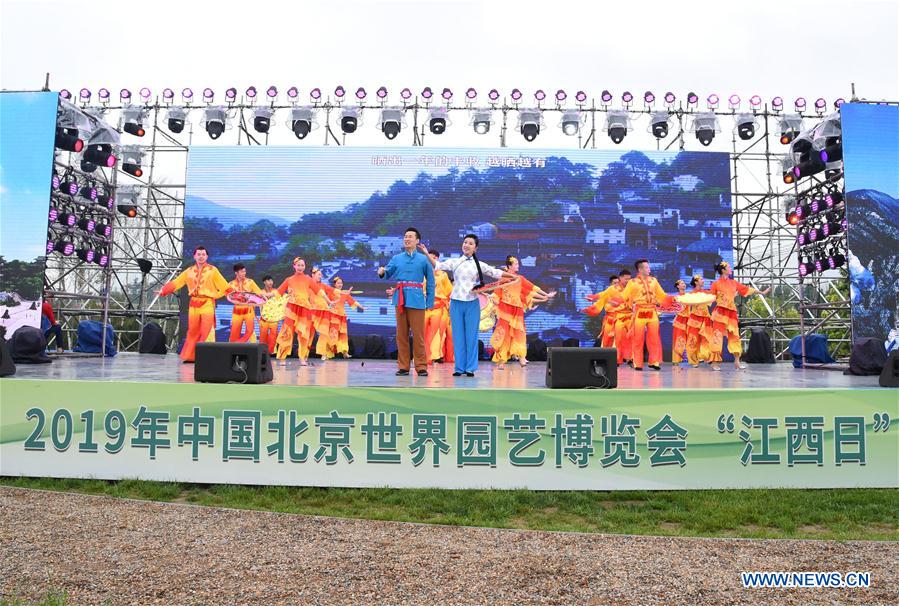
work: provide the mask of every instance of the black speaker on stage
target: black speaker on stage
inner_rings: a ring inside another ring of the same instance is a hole
[[[883,387],[899,387],[899,350],[894,350],[891,353],[884,366],[879,378],[879,384]]]
[[[11,376],[16,373],[16,367],[11,355],[5,339],[0,335],[0,377]]]
[[[196,348],[194,380],[200,382],[227,383],[229,382],[258,384],[273,381],[273,372],[267,346],[261,343],[228,343],[211,342],[197,344]]]
[[[546,373],[546,386],[550,388],[581,388],[590,387],[611,389],[617,387],[617,352],[616,348],[576,347],[552,347],[548,349]]]

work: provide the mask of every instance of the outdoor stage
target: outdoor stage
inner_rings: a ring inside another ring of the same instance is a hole
[[[430,366],[428,377],[417,377],[414,372],[404,377],[395,376],[396,362],[392,360],[336,359],[325,362],[311,358],[307,367],[301,367],[295,357],[287,360],[286,366],[275,364],[272,385],[341,387],[440,388],[509,389],[522,390],[545,389],[545,362],[532,362],[522,369],[517,362],[508,363],[503,371],[490,362],[482,362],[475,377],[452,377],[453,364],[438,364]],[[731,363],[723,363],[721,372],[713,372],[706,363],[697,368],[664,364],[660,371],[646,370],[638,372],[627,366],[618,368],[618,389],[634,390],[801,389],[805,388],[878,389],[878,377],[843,375],[841,371],[809,368],[795,369],[789,361],[784,363],[750,365],[744,370],[736,370]],[[124,382],[193,383],[194,365],[182,363],[178,355],[158,355],[122,353],[112,358],[82,357],[66,354],[53,356],[53,363],[44,365],[19,365],[15,377],[21,379],[52,379]]]

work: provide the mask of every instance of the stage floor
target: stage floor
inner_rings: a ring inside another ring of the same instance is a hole
[[[301,367],[296,359],[289,359],[286,366],[275,365],[273,385],[346,387],[480,388],[489,389],[545,389],[545,363],[532,363],[523,368],[516,363],[507,364],[505,370],[497,370],[491,362],[483,362],[475,377],[452,377],[452,364],[440,364],[432,366],[427,377],[409,376],[395,377],[396,362],[392,360],[337,359],[324,362],[311,359],[308,367]],[[771,365],[748,365],[747,370],[736,370],[732,364],[722,364],[722,372],[714,372],[706,364],[696,368],[663,364],[661,371],[645,370],[639,373],[627,366],[618,369],[618,389],[732,389],[811,388],[878,388],[878,377],[843,375],[841,371],[820,369],[794,369],[790,362]],[[17,372],[13,379],[47,379],[183,383],[193,383],[194,365],[182,363],[176,355],[144,355],[132,353],[122,353],[114,358],[55,356],[52,364],[34,365],[17,365]]]

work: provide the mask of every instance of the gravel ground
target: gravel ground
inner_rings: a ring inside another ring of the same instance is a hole
[[[68,591],[68,604],[599,604],[899,604],[899,543],[702,539],[597,535],[434,526],[388,522],[348,520],[137,501],[0,487],[0,587],[3,597],[39,598],[49,589]],[[739,571],[871,571],[871,589],[742,589]]]

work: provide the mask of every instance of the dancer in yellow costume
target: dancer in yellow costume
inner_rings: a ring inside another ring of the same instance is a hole
[[[425,318],[425,338],[426,352],[430,364],[438,360],[448,364],[454,361],[451,326],[449,314],[450,296],[453,286],[446,272],[442,270],[435,270],[435,293],[434,306],[426,311]],[[431,249],[426,252],[436,264],[439,260],[440,254],[436,249]]]
[[[255,306],[235,304],[232,313],[231,330],[229,338],[229,342],[256,342],[255,331]],[[246,266],[242,263],[238,263],[233,266],[236,278],[229,283],[231,290],[237,292],[249,292],[260,295],[264,293],[253,280],[246,277]]]
[[[494,351],[492,361],[497,364],[497,369],[502,370],[509,359],[516,356],[521,366],[527,366],[527,354],[526,331],[524,315],[525,309],[532,309],[535,304],[546,302],[555,296],[555,292],[547,293],[531,282],[519,275],[520,263],[516,257],[510,255],[506,259],[506,272],[518,276],[518,280],[508,285],[496,289],[493,294],[494,300],[497,305],[497,322],[491,340]]]
[[[591,316],[599,316],[604,310],[605,314],[601,330],[601,334],[596,337],[601,339],[601,347],[606,348],[614,347],[615,343],[616,305],[609,300],[614,296],[620,294],[623,289],[619,285],[619,275],[613,275],[609,277],[609,287],[601,292],[586,296],[587,300],[592,301],[592,305],[581,310],[581,312]]]

